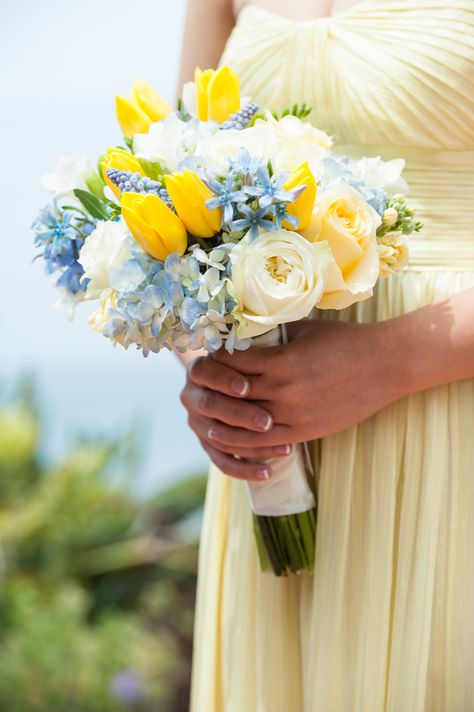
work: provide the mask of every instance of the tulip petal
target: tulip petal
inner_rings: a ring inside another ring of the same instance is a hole
[[[204,71],[197,67],[195,71],[195,81],[197,93],[196,105],[197,117],[202,121],[207,121],[209,118],[209,111],[208,94],[207,92],[209,83],[214,73],[213,69],[208,69]]]
[[[190,170],[181,173],[165,176],[165,184],[176,211],[189,233],[198,237],[207,238],[213,236],[221,227],[222,218],[220,209],[209,210],[204,204],[213,194],[198,176]]]
[[[305,162],[292,172],[283,186],[285,190],[291,190],[300,186],[305,186],[305,189],[299,197],[292,203],[287,203],[287,212],[298,219],[298,230],[303,230],[309,225],[316,198],[317,190],[316,179],[311,171],[307,162]],[[292,229],[291,223],[283,219],[282,225],[287,229]]]
[[[209,82],[207,90],[209,113],[208,118],[215,120],[220,123],[226,122],[231,114],[240,110],[240,81],[238,77],[228,66],[224,66],[214,73]]]
[[[157,91],[146,82],[138,79],[133,85],[131,93],[133,99],[137,106],[154,122],[158,121],[166,117],[172,110],[168,103],[163,99]]]
[[[132,104],[128,99],[122,96],[116,96],[116,114],[123,133],[126,137],[130,137],[138,133],[146,133],[152,121],[146,113],[137,105]]]
[[[129,152],[123,149],[117,148],[109,148],[107,152],[103,157],[100,164],[103,177],[106,183],[111,189],[117,198],[120,199],[121,194],[119,188],[111,181],[106,172],[110,168],[114,168],[126,171],[139,172],[141,176],[145,175],[143,170],[138,160]]]

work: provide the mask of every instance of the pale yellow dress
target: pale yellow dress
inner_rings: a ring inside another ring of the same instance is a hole
[[[245,484],[213,470],[210,475],[201,544],[191,712],[474,712],[474,381],[463,381],[401,400],[358,426],[318,442],[313,449],[319,462],[317,490],[319,506],[315,574],[279,579],[259,571]],[[302,100],[313,106],[312,120],[335,137],[336,149],[356,155],[402,156],[407,160],[406,178],[425,224],[423,235],[413,240],[411,265],[404,273],[381,282],[375,298],[328,317],[364,321],[389,318],[474,285],[474,0],[366,0],[330,19],[293,22],[252,5],[242,11],[222,58],[241,75],[244,92],[260,103],[279,109]],[[451,318],[447,311],[443,323],[430,324],[428,312],[426,328],[450,329]]]

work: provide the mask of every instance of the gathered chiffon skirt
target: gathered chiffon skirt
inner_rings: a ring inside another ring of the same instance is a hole
[[[467,380],[433,389],[399,400],[360,424],[311,444],[316,470],[318,510],[315,572],[281,579],[260,571],[252,529],[252,519],[245,483],[225,476],[214,468],[210,472],[201,541],[191,710],[200,712],[473,712],[474,704],[474,380]],[[474,285],[474,270],[409,269],[380,282],[375,297],[342,312],[318,313],[319,317],[363,322],[385,319],[437,301]],[[449,332],[452,316],[447,309],[443,320],[431,324],[428,311],[426,329],[440,328]],[[319,408],[315,392],[314,409]]]

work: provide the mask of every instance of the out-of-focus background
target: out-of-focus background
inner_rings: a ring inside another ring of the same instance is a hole
[[[2,141],[1,182],[0,341],[0,712],[112,712],[126,710],[177,712],[187,709],[197,541],[205,483],[206,459],[189,430],[178,396],[183,380],[182,366],[167,352],[144,359],[138,352],[115,349],[87,325],[88,307],[81,304],[72,323],[53,305],[57,297],[34,256],[30,223],[48,199],[37,178],[51,170],[58,156],[88,154],[94,162],[99,154],[122,139],[114,113],[114,95],[127,94],[134,80],[141,77],[156,87],[171,104],[175,99],[185,0],[83,0],[66,4],[63,0],[2,0],[0,6],[0,125]]]

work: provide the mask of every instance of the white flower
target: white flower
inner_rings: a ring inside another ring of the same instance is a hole
[[[408,192],[408,183],[400,176],[405,166],[405,161],[402,159],[396,159],[384,161],[379,157],[362,158],[356,163],[355,170],[356,177],[363,181],[369,189],[382,189],[389,198],[400,193],[406,195]]]
[[[398,219],[398,213],[396,209],[392,208],[387,208],[383,213],[382,217],[383,223],[389,227],[393,227],[396,223]]]
[[[256,121],[256,126],[266,126],[274,135],[277,141],[277,150],[274,167],[276,171],[286,170],[291,171],[298,167],[307,161],[312,171],[316,175],[318,164],[332,146],[332,139],[324,132],[316,128],[310,122],[305,122],[293,115],[288,115],[278,120],[274,119],[270,112],[267,111],[265,121],[261,119]]]
[[[219,131],[209,138],[199,143],[196,147],[195,155],[200,156],[206,166],[221,173],[226,173],[228,165],[228,158],[233,159],[241,148],[245,149],[253,156],[258,156],[268,160],[274,160],[277,152],[277,143],[274,133],[270,131],[264,125],[260,125],[240,130],[234,129]]]
[[[74,189],[88,189],[85,182],[92,172],[87,154],[83,155],[76,159],[62,156],[58,159],[52,173],[44,175],[40,180],[41,185],[49,191],[53,193],[56,198],[72,195]]]
[[[197,144],[206,139],[218,130],[218,124],[214,122],[201,122],[196,119],[185,123],[175,113],[171,113],[163,120],[151,124],[147,133],[135,135],[133,141],[134,151],[137,157],[164,164],[170,171],[178,170],[180,162],[184,159],[194,155]]]
[[[100,297],[103,291],[110,287],[110,273],[124,265],[131,257],[131,247],[134,242],[124,221],[120,219],[119,221],[99,221],[95,229],[87,238],[80,252],[78,261],[84,269],[84,277],[90,280],[86,293],[86,299],[95,299]]]
[[[380,269],[376,235],[377,229],[381,223],[381,219],[377,212],[364,200],[359,192],[347,184],[339,183],[318,197],[310,225],[301,233],[312,242],[323,240],[328,243],[335,258],[329,272],[325,293],[317,307],[325,309],[341,309],[372,295],[373,288],[380,274]]]
[[[265,333],[277,325],[306,318],[324,293],[328,269],[333,259],[331,251],[325,242],[311,243],[297,233],[281,229],[281,230],[263,233],[252,241],[247,237],[241,240],[231,252],[232,271],[228,291],[238,303],[234,314],[240,323],[238,334],[239,338],[249,338]]]
[[[386,277],[392,272],[402,269],[408,262],[409,257],[408,242],[406,235],[396,232],[389,232],[379,239],[378,244],[378,248],[380,263],[380,271],[382,276]]]

